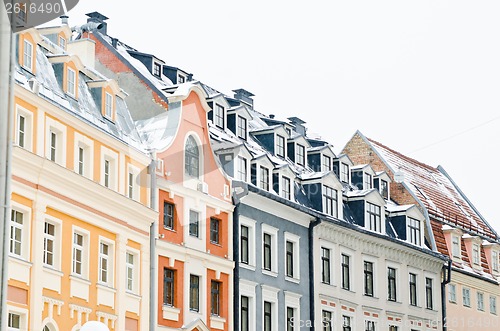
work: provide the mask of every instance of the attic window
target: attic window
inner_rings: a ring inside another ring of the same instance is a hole
[[[348,164],[342,163],[341,162],[340,176],[340,180],[345,183],[348,183],[349,181],[349,168]]]
[[[381,207],[377,205],[367,202],[367,210],[368,228],[373,231],[380,232],[382,232],[381,223]]]
[[[496,272],[500,271],[499,270],[499,256],[497,251],[492,251],[492,270]]]
[[[218,104],[215,104],[214,113],[214,124],[218,127],[222,129],[224,129],[224,107]]]
[[[322,155],[322,171],[331,171],[331,159],[330,157],[326,155]]]
[[[154,76],[159,77],[161,77],[161,64],[155,62],[153,66],[153,72]]]
[[[243,116],[238,116],[237,123],[237,136],[242,139],[245,140],[247,139],[247,122],[246,118],[242,117]]]
[[[324,184],[322,188],[323,202],[323,212],[334,217],[338,217],[337,202],[337,191],[334,189],[325,185]]]
[[[185,77],[181,75],[178,75],[178,84],[184,83],[185,81]]]
[[[285,139],[283,136],[279,135],[277,135],[277,146],[276,155],[280,157],[285,157]]]
[[[408,218],[408,239],[410,243],[420,246],[421,244],[421,236],[420,221],[412,218]]]
[[[298,144],[297,147],[297,163],[300,165],[305,166],[305,147],[302,145]]]
[[[480,260],[479,255],[479,245],[477,244],[473,244],[473,253],[472,251],[473,264],[478,265],[479,265]]]
[[[66,50],[66,39],[64,37],[60,36],[59,39],[59,46],[64,50]]]
[[[72,96],[75,96],[76,94],[76,72],[72,69],[68,67],[67,70],[67,93]]]
[[[453,257],[460,258],[460,240],[458,236],[452,236],[452,253]]]
[[[364,173],[364,189],[371,189],[372,187],[372,176],[370,174]]]
[[[33,59],[33,46],[29,41],[25,40],[24,39],[23,59],[23,67],[29,70],[30,71],[32,71],[33,67],[32,61]]]
[[[110,93],[106,92],[105,97],[105,117],[111,120],[113,119],[113,97]]]
[[[384,180],[381,179],[380,182],[380,189],[379,187],[380,192],[384,199],[388,199],[388,182]]]

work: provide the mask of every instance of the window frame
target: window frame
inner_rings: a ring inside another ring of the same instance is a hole
[[[417,273],[409,272],[408,281],[409,279],[409,304],[412,306],[418,306],[418,277]]]
[[[350,291],[351,289],[351,256],[347,254],[343,253],[341,255],[341,287],[342,289]]]
[[[189,310],[192,311],[196,312],[200,312],[200,278],[202,278],[198,275],[192,274],[190,274],[189,289]],[[194,283],[193,280],[197,280]]]
[[[225,108],[221,105],[217,103],[216,102],[213,111],[213,122],[215,126],[221,129],[224,129],[225,123]]]
[[[452,255],[453,258],[461,258],[460,238],[458,235],[457,235],[452,235],[451,237]]]
[[[434,282],[433,278],[427,277],[425,277],[425,295],[426,305],[426,309],[433,310],[434,308]]]
[[[67,66],[66,71],[66,93],[73,98],[76,97],[77,76],[77,72],[74,69]]]
[[[341,182],[348,183],[350,182],[350,174],[349,165],[345,163],[341,162],[340,163],[340,178]]]
[[[322,309],[322,319],[323,331],[333,331],[333,316],[332,312],[328,310]]]
[[[321,156],[322,164],[322,171],[331,171],[332,169],[332,161],[330,156],[322,154]]]
[[[277,229],[266,224],[261,224],[262,256],[262,273],[271,273],[274,277],[274,274],[278,272],[278,229]],[[269,248],[269,263],[266,263],[267,256],[265,256],[266,252],[265,243],[265,235],[269,235],[270,239]]]
[[[294,234],[285,231],[284,235],[285,255],[284,254],[285,268],[285,280],[300,280],[300,237]],[[289,243],[291,246],[291,251],[288,250]],[[288,264],[291,262],[291,265]],[[291,271],[291,273],[288,272]]]
[[[373,177],[372,175],[365,172],[363,172],[363,187],[365,190],[374,188],[373,187]]]
[[[298,144],[296,145],[297,149],[297,155],[296,153],[297,163],[298,165],[305,166],[306,160],[306,156],[305,158],[306,152],[306,150],[304,145]]]
[[[388,291],[388,295],[387,299],[388,301],[397,302],[397,296],[398,298],[397,291],[397,277],[398,271],[395,267],[388,266],[387,269],[387,280],[388,288],[387,286]],[[395,271],[394,272],[394,276],[391,275],[391,270]]]
[[[114,120],[114,115],[113,117],[114,111],[114,101],[115,97],[110,93],[106,91],[105,93],[104,108],[104,117],[112,121]]]
[[[245,295],[241,295],[240,298],[240,315],[241,331],[250,331],[250,297],[249,297]],[[244,306],[243,302],[243,298],[245,298],[246,303]],[[246,317],[244,320],[244,316]]]
[[[291,180],[290,178],[285,176],[281,176],[281,196],[286,199],[289,200],[291,199]]]
[[[273,329],[273,303],[269,301],[264,301],[263,304],[263,331],[272,331]]]
[[[23,44],[23,65],[22,67],[30,72],[33,72],[33,66],[34,48],[32,43],[26,39],[24,39]],[[27,52],[27,48],[29,48],[29,52]],[[29,65],[26,64],[29,63]],[[25,47],[28,46],[30,47]]]
[[[243,140],[247,140],[247,133],[248,131],[247,120],[245,117],[237,115],[237,137],[243,139]]]
[[[457,303],[456,288],[456,286],[457,285],[449,283],[451,284],[448,284],[448,297],[449,295],[448,301],[451,303]]]
[[[219,245],[221,244],[220,239],[221,233],[220,228],[221,230],[221,220],[215,217],[210,217],[210,243],[212,244]]]
[[[200,179],[201,177],[201,163],[203,151],[201,150],[201,146],[199,146],[198,141],[192,134],[188,136],[184,145],[184,175],[185,175],[191,178],[195,178]]]
[[[285,144],[286,146],[286,140],[284,136],[277,134],[276,135],[276,156],[284,158],[286,157],[286,153],[285,148],[286,150]]]
[[[164,267],[163,278],[163,305],[166,306],[171,307],[175,307],[176,302],[175,301],[175,292],[176,270],[174,269]]]
[[[374,204],[370,202],[366,201],[366,221],[367,225],[366,228],[372,231],[379,233],[383,233],[382,224],[382,212],[381,214],[382,209],[381,206]]]
[[[175,230],[175,204],[171,202],[164,200],[163,213],[163,228],[166,229],[173,231]],[[169,208],[171,208],[171,214],[167,213]]]
[[[463,287],[462,290],[462,300],[463,306],[471,308],[470,296],[471,292],[469,288]]]
[[[321,277],[321,283],[326,284],[330,285],[331,283],[331,253],[332,249],[322,246],[320,247],[321,261],[322,270]],[[324,252],[327,252],[329,256],[325,256]]]
[[[484,293],[479,291],[476,293],[477,303],[477,310],[481,311],[485,311],[484,298]]]
[[[52,222],[46,219],[44,222],[43,248],[43,259],[42,261],[44,266],[48,266],[52,268],[56,268],[57,249],[56,245],[57,235],[57,230],[58,226]],[[48,226],[52,226],[53,230],[52,234],[47,232]],[[51,248],[49,249],[48,243],[51,243]],[[51,258],[51,263],[48,262],[50,256]]]
[[[496,304],[497,300],[496,299],[497,297],[493,295],[490,295],[489,299],[489,303],[490,307],[489,310],[490,314],[497,315],[497,308]]]
[[[375,290],[374,289],[374,277],[375,271],[374,262],[365,260],[363,262],[364,284],[364,295],[367,296],[374,297]]]
[[[211,316],[220,316],[221,310],[221,302],[222,282],[214,280],[211,280],[211,292],[210,290],[211,296]]]
[[[237,179],[242,181],[247,182],[248,176],[248,160],[245,158],[241,156],[238,156],[237,160]]]
[[[331,187],[326,185],[322,185],[322,192],[323,212],[326,214],[332,216],[336,218],[338,217],[338,191],[335,189]]]
[[[269,191],[269,170],[268,168],[261,165],[259,168],[259,188],[260,188],[266,191]]]
[[[138,276],[139,274],[138,270],[139,268],[138,264],[139,254],[138,252],[132,251],[129,248],[125,253],[125,264],[126,276],[125,274],[126,282],[126,292],[133,293],[137,293],[137,285],[139,282]],[[132,262],[129,261],[129,256],[133,257],[132,258]]]
[[[472,259],[473,265],[479,266],[480,264],[480,248],[479,244],[473,243],[472,246]]]
[[[407,217],[408,223],[407,227],[408,235],[408,241],[413,244],[419,246],[421,246],[421,225],[422,225],[421,221],[411,217]]]
[[[161,64],[157,62],[153,62],[153,71],[152,73],[155,77],[160,78],[161,78],[162,65]]]
[[[114,281],[114,243],[110,239],[100,236],[99,237],[99,242],[98,265],[98,284],[104,284],[112,288]],[[107,245],[107,254],[102,252],[101,249],[103,245]],[[103,261],[105,260],[107,269],[103,270]],[[102,271],[105,271],[106,276],[104,280]]]
[[[201,213],[195,210],[190,209],[189,212],[189,236],[197,238],[200,238],[200,215]],[[196,220],[194,223],[192,218],[196,213]]]

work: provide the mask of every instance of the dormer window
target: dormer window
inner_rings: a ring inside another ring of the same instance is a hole
[[[492,260],[492,269],[493,271],[498,272],[499,270],[499,256],[497,251],[492,251],[492,256],[491,254]]]
[[[60,36],[59,37],[59,46],[64,50],[66,50],[66,39],[64,37]]]
[[[381,207],[377,205],[367,202],[367,208],[366,206],[367,214],[368,228],[373,231],[378,232],[382,232],[381,223]]]
[[[24,41],[23,60],[23,67],[30,71],[32,71],[33,67],[33,62],[32,64],[33,58],[33,46],[29,41],[25,40]]]
[[[380,179],[380,185],[379,189],[380,193],[384,198],[384,199],[388,199],[388,182],[384,180]]]
[[[199,149],[195,140],[192,136],[189,136],[186,142],[185,149],[185,174],[191,177],[199,178],[200,172],[200,153]]]
[[[364,189],[371,189],[372,187],[372,175],[368,174],[369,173],[364,173],[363,177],[364,181]]]
[[[331,171],[331,159],[330,157],[326,155],[322,155],[322,171]]]
[[[244,158],[240,156],[238,156],[238,164],[237,179],[242,181],[246,181],[247,179],[247,160]]]
[[[67,70],[67,92],[69,95],[74,97],[76,94],[76,72],[72,69],[68,67]]]
[[[473,264],[478,265],[480,264],[480,248],[478,244],[473,244],[472,259]]]
[[[260,168],[260,188],[267,191],[269,190],[269,169],[262,166]]]
[[[237,116],[237,136],[242,139],[245,140],[247,139],[247,119],[241,116]]]
[[[458,236],[454,235],[452,237],[452,253],[453,257],[459,258],[461,257],[460,248],[460,239]]]
[[[337,191],[329,186],[323,185],[322,191],[323,199],[323,211],[324,213],[334,217],[338,217],[337,202]]]
[[[276,155],[280,157],[285,157],[285,139],[283,136],[279,135],[277,135],[277,144]]]
[[[181,84],[185,82],[185,77],[182,75],[178,75],[178,84]]]
[[[109,94],[111,93],[106,92],[105,95],[105,111],[104,113],[105,117],[111,120],[113,120],[113,95]]]
[[[289,200],[290,200],[291,196],[291,185],[290,178],[283,176],[282,175],[281,188],[281,196],[286,199]]]
[[[345,183],[349,183],[349,165],[344,163],[341,163],[340,168],[340,180]]]
[[[298,144],[297,147],[297,164],[304,166],[305,166],[305,147],[302,145]]]
[[[157,77],[161,77],[161,64],[160,64],[156,62],[154,62],[153,67],[153,75]]]
[[[214,111],[214,124],[218,127],[222,129],[224,129],[224,107],[218,104],[215,104]]]
[[[420,246],[421,244],[421,223],[419,220],[412,218],[408,217],[408,241],[413,244]]]

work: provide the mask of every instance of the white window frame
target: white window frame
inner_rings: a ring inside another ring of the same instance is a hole
[[[127,247],[125,254],[125,274],[126,292],[134,294],[139,294],[139,288],[141,271],[140,251],[129,247]],[[129,276],[128,272],[130,268],[132,271],[132,287],[130,290],[128,282],[129,280]],[[131,265],[128,260],[129,253],[133,258],[133,262]]]
[[[248,119],[242,116],[238,115],[237,116],[236,122],[237,120],[236,127],[236,133],[238,137],[244,140],[247,140],[248,124]],[[244,121],[244,127],[241,126],[240,124],[241,124],[240,120]]]
[[[105,186],[105,160],[109,161],[109,166],[110,170],[109,177],[109,183],[108,188],[117,191],[118,189],[118,153],[115,152],[103,146],[101,148],[101,185]]]
[[[306,163],[306,148],[305,146],[300,144],[296,144],[296,149],[297,147],[296,154],[296,162],[297,164],[305,167]],[[302,148],[302,155],[300,152]]]
[[[410,269],[409,269],[407,274],[408,294],[408,304],[411,306],[416,307],[420,307],[422,302],[421,298],[420,291],[421,290],[419,282],[420,282],[422,277],[421,276],[418,271]],[[410,282],[411,280],[410,274],[416,275],[415,276],[415,299],[416,301],[414,305],[412,303]]]
[[[109,119],[109,120],[113,121],[113,110],[114,100],[114,96],[108,92],[105,92],[104,109],[104,114],[105,118]]]
[[[214,103],[213,116],[213,121],[214,125],[220,128],[220,129],[224,129],[225,123],[226,122],[225,117],[225,108],[221,105],[217,103]]]
[[[452,233],[451,238],[452,256],[454,258],[461,258],[461,248],[460,237],[457,235],[453,235]]]
[[[66,39],[64,37],[60,36],[59,37],[59,47],[63,49],[64,50],[66,50]]]
[[[23,214],[23,224],[18,228],[21,228],[21,251],[19,255],[14,253],[10,253],[10,241],[9,244],[9,256],[16,257],[28,261],[29,257],[31,242],[30,238],[31,238],[30,234],[31,230],[31,209],[24,205],[18,203],[14,201],[11,201],[11,210],[14,210]],[[11,214],[9,214],[9,242],[10,240],[10,229],[12,225],[11,218]]]
[[[67,65],[66,72],[66,88],[67,94],[71,96],[71,97],[75,97],[76,96],[77,82],[77,72],[73,69],[68,66]],[[72,75],[73,80],[69,79]]]
[[[378,270],[379,265],[379,261],[375,257],[368,255],[364,255],[363,253],[362,258],[363,282],[362,294],[366,297],[378,298],[378,286],[379,268]],[[368,262],[372,264],[372,282],[373,280],[372,289],[373,295],[371,296],[365,294],[364,273],[364,262]]]
[[[492,250],[491,253],[492,265],[492,269],[494,272],[498,272],[499,270],[499,255],[498,251],[494,250]]]
[[[249,331],[256,331],[256,291],[255,291],[257,284],[248,280],[241,279],[239,283],[240,289],[240,310],[238,313],[240,316],[240,322],[241,320],[241,296],[247,297],[249,302],[248,305],[249,325]]]
[[[275,155],[279,157],[286,158],[286,145],[287,145],[285,137],[279,134],[276,134],[276,150]],[[282,145],[279,143],[282,142]]]
[[[421,246],[422,240],[422,221],[412,217],[407,216],[407,241],[412,244],[419,246]],[[414,223],[418,224],[418,228],[414,227],[412,223]],[[417,232],[417,236],[413,236],[413,232]]]
[[[470,288],[463,287],[462,290],[462,300],[463,306],[471,308],[471,303],[470,298],[471,292]],[[467,301],[467,305],[466,303]]]
[[[32,73],[33,69],[34,48],[32,43],[26,39],[24,39],[23,46],[23,67]],[[29,48],[29,52],[27,52],[27,48]]]
[[[93,164],[94,158],[94,144],[93,140],[75,131],[74,140],[75,140],[74,147],[75,152],[74,155],[74,171],[79,174],[79,149],[82,148],[84,152],[83,157],[83,176],[90,179],[93,179],[94,163]]]
[[[293,323],[292,323],[294,331],[299,331],[300,329],[300,323],[297,322],[300,321],[300,301],[301,295],[290,291],[285,290],[284,293],[285,303],[284,307],[285,325],[285,329],[286,331],[287,314],[287,310],[288,308],[292,308],[294,310]]]
[[[262,189],[263,190],[269,191],[271,184],[270,186],[270,182],[272,175],[268,167],[266,167],[262,165],[257,164],[257,168],[258,176],[257,180],[258,180],[257,184],[258,188]],[[264,171],[267,170],[267,189],[263,187],[261,185],[263,181],[261,180],[263,176],[262,177]]]
[[[363,172],[363,187],[365,190],[373,188],[373,177],[372,175],[365,172]]]
[[[353,260],[354,260],[354,256],[353,252],[341,249],[339,252],[339,259],[338,261],[340,269],[339,276],[339,281],[340,281],[339,285],[342,290],[353,292],[355,291],[354,286],[355,288],[352,275],[353,277],[353,269],[354,265]],[[343,257],[344,255],[348,257],[348,278],[349,276],[348,284],[348,288],[344,287],[344,283],[343,264],[344,264]]]
[[[340,178],[341,182],[348,183],[350,182],[350,174],[349,165],[345,163],[341,162],[340,163],[340,168],[339,172],[340,174]],[[347,170],[347,172],[344,172],[344,170]]]
[[[322,196],[323,212],[326,214],[337,218],[339,215],[339,201],[338,203],[339,197],[338,190],[330,186],[322,184]],[[332,210],[329,210],[329,203],[331,199],[332,201]],[[331,195],[326,193],[332,193]]]
[[[99,235],[98,258],[98,283],[103,284],[110,287],[113,287],[114,281],[114,251],[115,243],[110,239]],[[102,260],[105,259],[107,263],[106,278],[108,279],[104,280],[102,278]],[[108,245],[108,252],[107,257],[101,250],[101,245]]]
[[[293,195],[292,186],[293,188],[292,180],[290,177],[282,175],[279,176],[280,180],[279,185],[280,183],[280,196],[290,201],[293,196]],[[288,180],[288,191],[285,190],[285,185],[284,185],[286,180]]]
[[[278,268],[278,234],[279,230],[267,224],[262,224],[261,227],[261,265],[262,273],[273,276],[277,276]],[[264,233],[270,234],[271,238],[271,270],[264,269],[264,251],[263,247],[264,243]]]
[[[436,311],[438,301],[437,300],[437,291],[436,287],[438,283],[437,279],[436,279],[435,275],[428,273],[424,272],[424,278],[423,276],[424,282],[424,296],[425,304],[424,308]],[[431,279],[431,299],[432,307],[430,308],[427,307],[427,279]]]
[[[90,235],[89,231],[83,229],[75,226],[72,226],[72,239],[71,237],[72,246],[71,275],[74,276],[85,279],[88,279],[89,261],[89,245]],[[81,274],[75,273],[75,248],[74,235],[79,233],[83,238],[81,248],[82,252],[81,257]]]
[[[497,300],[495,299],[498,297],[491,295],[490,294],[489,300],[490,310],[489,308],[490,314],[498,315],[497,314],[497,308],[496,304]]]
[[[26,330],[28,330],[27,319],[28,314],[28,310],[26,309],[15,306],[7,305],[7,310],[8,310],[6,319],[5,320],[6,325],[8,326],[9,320],[9,314],[14,314],[20,316],[19,323],[20,321],[19,328],[15,328],[7,327],[7,331]]]
[[[485,309],[484,300],[484,293],[482,292],[478,292],[476,293],[477,301],[477,310],[482,311],[486,310]]]
[[[480,263],[480,248],[479,244],[473,243],[472,246],[472,261],[474,265],[478,266]]]
[[[451,303],[455,303],[456,305],[457,301],[456,290],[456,286],[457,285],[449,283],[451,284],[448,284],[448,301]]]
[[[385,225],[383,221],[383,207],[377,204],[373,203],[369,201],[366,201],[365,204],[366,208],[365,217],[365,228],[371,231],[373,231],[379,233],[384,233],[383,225]],[[375,216],[375,228],[372,228],[371,218],[372,214],[374,218]],[[375,212],[370,209],[372,205],[375,211]],[[376,212],[378,208],[378,214]],[[377,221],[377,217],[378,215],[378,220]],[[378,226],[378,230],[376,229]]]
[[[256,264],[256,221],[245,217],[240,215],[240,225],[246,226],[248,229],[248,264],[244,263],[241,263],[241,251],[240,254],[240,267],[247,268],[252,269],[250,270],[255,270]],[[242,238],[238,238],[239,241]]]
[[[33,113],[22,107],[16,104],[16,128],[15,143],[19,146],[29,151],[32,151],[33,141]],[[21,146],[20,141],[20,117],[24,118],[23,146]]]
[[[266,285],[261,285],[262,291],[262,300],[261,304],[262,314],[262,330],[264,330],[264,311],[265,307],[264,306],[264,302],[268,302],[271,303],[271,328],[273,331],[278,329],[278,294],[280,291],[279,289]]]
[[[56,136],[56,145],[55,158],[54,162],[64,167],[66,166],[66,154],[67,146],[66,142],[67,134],[67,127],[63,124],[51,118],[46,117],[46,136],[45,155],[47,159],[51,160],[51,144],[52,140],[51,135],[53,132]]]
[[[239,180],[246,182],[248,181],[248,161],[245,157],[239,156],[237,158],[237,167],[236,172],[237,170],[237,174],[236,178]],[[243,173],[242,169],[244,164],[244,173]]]
[[[130,164],[128,165],[127,178],[127,188],[126,193],[127,197],[128,197],[134,200],[139,201],[140,197],[140,187],[137,183],[139,179],[140,172],[139,168],[136,167]],[[130,178],[131,174],[133,178],[132,182],[130,182]],[[130,191],[132,188],[132,195],[130,195]]]
[[[320,240],[319,249],[319,263],[320,267],[318,273],[319,271],[319,282],[326,285],[333,286],[335,283],[336,276],[334,266],[336,262],[335,257],[335,247],[331,242],[323,240]],[[330,279],[329,283],[323,282],[323,265],[322,252],[322,248],[328,249],[329,251],[329,271]]]
[[[332,158],[328,155],[321,154],[321,159],[322,171],[331,171],[332,169]]]
[[[296,282],[300,280],[300,236],[289,232],[284,232],[284,243],[285,247],[284,251],[285,275],[285,280]],[[290,241],[293,245],[293,253],[292,255],[293,259],[292,264],[293,262],[293,277],[289,277],[286,273],[287,269],[287,256],[286,243]]]

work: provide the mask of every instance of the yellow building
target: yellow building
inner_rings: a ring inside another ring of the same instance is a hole
[[[27,30],[16,36],[15,101],[15,121],[12,175],[12,207],[9,248],[8,315],[9,330],[77,331],[86,321],[95,320],[106,323],[111,330],[146,330],[149,320],[149,231],[158,214],[150,208],[150,195],[148,169],[151,160],[134,127],[125,101],[127,96],[114,81],[106,78],[93,69],[92,49],[96,46],[90,40],[71,42],[71,31],[67,25],[60,27]]]

